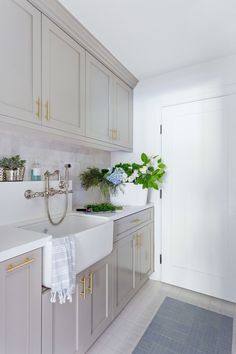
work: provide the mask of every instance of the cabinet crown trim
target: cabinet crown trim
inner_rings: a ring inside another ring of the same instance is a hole
[[[116,75],[125,82],[133,89],[138,83],[138,79],[115,58],[112,53],[101,44],[80,22],[61,4],[56,0],[29,0],[29,2],[37,8],[44,14],[48,17],[66,32],[83,47],[90,53],[94,56],[106,66]]]

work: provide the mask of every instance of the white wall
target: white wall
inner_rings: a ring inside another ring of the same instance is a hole
[[[124,153],[116,152],[111,155],[112,165],[121,161],[134,161],[138,160],[140,155],[143,151],[149,154],[161,154],[161,141],[159,133],[159,126],[161,122],[161,107],[186,102],[229,94],[236,91],[236,55],[234,55],[216,60],[185,68],[159,76],[141,80],[135,90],[134,101],[134,153]],[[160,234],[161,230],[161,212],[158,192],[153,192],[150,200],[155,203],[156,211],[155,215],[156,227],[155,240],[156,270],[153,276],[154,279],[160,279],[161,275],[159,264],[159,255],[161,251],[161,239]]]
[[[81,188],[78,175],[88,167],[95,166],[102,168],[110,166],[110,152],[85,147],[75,146],[69,143],[63,142],[49,138],[40,136],[36,134],[32,135],[28,132],[24,132],[13,126],[6,129],[0,126],[0,158],[3,156],[9,156],[17,154],[21,155],[23,159],[27,160],[26,169],[25,180],[30,180],[30,169],[33,161],[37,160],[41,164],[42,172],[47,170],[52,171],[58,169],[62,172],[62,176],[64,176],[64,163],[71,163],[70,176],[73,182],[73,207],[86,203],[99,201],[101,197],[99,192],[95,191],[84,192]]]

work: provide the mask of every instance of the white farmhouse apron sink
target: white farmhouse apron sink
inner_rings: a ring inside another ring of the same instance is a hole
[[[54,238],[70,235],[75,235],[76,243],[76,273],[79,273],[98,261],[110,254],[113,248],[113,221],[111,221],[105,217],[90,215],[83,215],[74,213],[70,213],[60,225],[56,226],[51,225],[49,221],[47,220],[22,226],[20,228],[50,235]],[[43,250],[43,285],[50,288],[51,286],[51,270],[52,248],[52,241],[48,241]]]

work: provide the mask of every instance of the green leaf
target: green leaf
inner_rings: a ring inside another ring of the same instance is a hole
[[[157,166],[161,169],[164,169],[166,167],[164,163],[161,163]]]
[[[132,166],[133,170],[137,170],[142,167],[142,165],[135,163],[133,163]]]
[[[146,164],[150,162],[150,160],[146,154],[144,153],[142,153],[141,156],[141,160]]]
[[[148,171],[153,172],[155,171],[153,170],[155,170],[153,166],[149,166],[148,169]]]

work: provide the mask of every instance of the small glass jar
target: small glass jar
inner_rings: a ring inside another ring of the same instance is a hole
[[[37,162],[33,162],[31,169],[31,180],[34,181],[41,181],[41,165]]]

